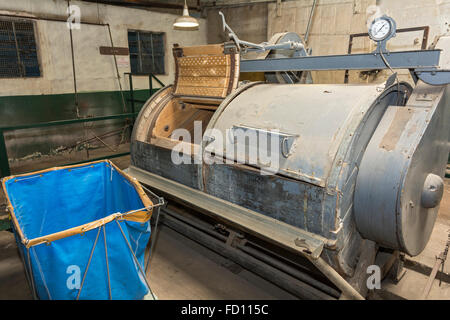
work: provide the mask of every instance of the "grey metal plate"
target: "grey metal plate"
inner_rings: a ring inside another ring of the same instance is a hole
[[[314,258],[319,258],[327,239],[321,237],[255,212],[221,199],[215,197],[152,173],[143,170],[133,166],[128,167],[128,174],[141,182],[168,194],[188,202],[196,207],[204,210],[234,225],[239,227],[252,234],[268,240],[282,246],[295,252],[308,255]]]
[[[137,141],[131,141],[131,164],[137,167],[173,180],[194,188],[198,189],[200,186],[199,170],[198,169],[199,165],[195,164],[174,164],[171,158],[172,150],[160,147],[159,147],[149,143]]]
[[[256,170],[247,166],[237,165],[205,165],[203,166],[205,192],[211,195],[225,200],[283,222],[310,232],[321,235],[325,235],[323,231],[323,225],[324,219],[322,210],[324,193],[324,189],[304,182],[280,176],[272,176],[262,175]]]
[[[344,136],[353,126],[357,126],[360,122],[351,120],[359,117],[368,110],[381,91],[379,86],[373,85],[301,85],[261,84],[249,88],[233,99],[221,112],[220,116],[210,122],[209,127],[219,130],[224,137],[229,137],[228,131],[236,126],[245,126],[260,130],[277,130],[286,135],[294,136],[287,158],[280,154],[279,159],[279,172],[286,176],[300,179],[321,186],[325,186],[337,152],[342,142],[347,141]],[[245,159],[247,150],[233,154],[234,148],[230,139],[217,139],[205,147],[207,152],[213,152],[228,159]],[[250,148],[259,148],[253,144]],[[262,163],[258,167],[265,167]]]
[[[409,101],[405,107],[389,107],[373,136],[365,152],[359,171],[354,199],[355,211],[355,218],[358,229],[364,237],[375,241],[384,246],[400,250],[411,255],[417,255],[423,250],[428,241],[435,222],[438,208],[425,208],[420,200],[425,180],[429,173],[443,176],[448,157],[449,147],[449,134],[448,87],[433,88],[423,83],[419,83]],[[424,92],[428,92],[427,99],[422,99]]]
[[[365,70],[386,69],[386,65],[379,54],[353,54],[349,55],[308,56],[306,57],[257,60],[241,60],[240,72],[263,72],[286,71],[302,71],[325,70]],[[435,67],[439,65],[440,50],[416,50],[412,51],[391,52],[386,58],[392,68],[411,69],[427,67]]]

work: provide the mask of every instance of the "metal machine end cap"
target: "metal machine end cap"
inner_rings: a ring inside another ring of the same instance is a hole
[[[429,174],[426,178],[424,184],[421,196],[421,205],[425,208],[434,208],[439,205],[440,201],[442,200],[444,188],[444,183],[443,179],[439,176],[434,174]]]

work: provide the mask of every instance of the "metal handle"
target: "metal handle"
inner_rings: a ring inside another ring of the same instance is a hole
[[[281,145],[281,152],[284,157],[287,158],[291,155],[288,145],[288,141],[289,137],[283,137]]]

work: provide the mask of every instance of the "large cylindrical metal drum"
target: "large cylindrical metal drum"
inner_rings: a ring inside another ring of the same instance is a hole
[[[386,207],[386,215],[392,219],[380,217],[376,222],[366,223],[361,217],[362,212],[372,212],[382,206],[381,202],[373,204],[373,200],[357,192],[359,186],[370,193],[386,191],[391,186],[384,181],[360,172],[364,162],[372,157],[384,167],[383,171],[373,171],[373,175],[391,176],[394,184],[400,184],[405,177],[392,172],[390,158],[374,156],[370,147],[377,138],[380,125],[384,128],[387,116],[395,109],[408,110],[405,105],[412,90],[406,83],[395,84],[387,88],[383,85],[303,85],[252,83],[240,87],[227,96],[218,107],[209,107],[204,104],[201,110],[189,110],[190,106],[172,95],[170,87],[164,89],[144,107],[134,129],[134,140],[132,144],[132,165],[204,192],[209,195],[237,205],[319,236],[326,243],[322,256],[340,273],[350,276],[354,272],[363,240],[368,239],[385,246],[410,252],[415,252],[391,240],[392,234],[380,235],[376,229],[391,230],[398,228],[397,207]],[[188,156],[198,160],[189,164],[176,165],[170,162],[171,147],[181,142],[171,138],[170,132],[179,124],[191,131],[193,137],[197,134],[193,130],[196,121],[201,123],[200,142],[193,141]],[[439,179],[431,177],[414,183],[414,189],[424,190],[421,195],[424,207],[438,206],[440,187]],[[261,140],[261,136],[278,140],[277,146],[268,151],[269,144]],[[270,164],[261,155],[275,156],[276,167]],[[409,146],[412,151],[420,140],[418,136]],[[439,176],[439,172],[423,168],[420,172],[432,173]],[[246,139],[236,139],[236,132],[243,133]],[[428,162],[425,153],[419,163]],[[413,129],[408,127],[405,134],[411,134]],[[439,158],[435,167],[443,166]],[[429,225],[435,222],[430,214]],[[407,164],[403,167],[407,169],[412,166]]]

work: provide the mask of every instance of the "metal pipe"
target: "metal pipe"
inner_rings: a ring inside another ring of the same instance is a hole
[[[294,277],[319,289],[332,296],[338,298],[341,293],[334,289],[319,281],[314,279],[308,275],[293,268],[256,250],[247,246],[237,245],[237,247],[243,251],[276,268]]]
[[[196,222],[192,221],[192,219],[188,219],[177,213],[167,208],[162,209],[165,213],[170,215],[177,219],[194,227],[208,234],[213,237],[223,241],[224,242],[226,242],[227,238],[226,236],[213,231],[202,225]]]
[[[75,101],[76,113],[78,118],[80,117],[78,99],[77,85],[76,74],[75,64],[74,51],[72,29],[71,24],[68,29],[69,29],[70,38],[71,52],[72,63],[73,79],[74,91],[75,97]],[[70,8],[70,0],[68,0],[67,3],[68,9]],[[68,19],[70,16],[70,10],[68,10],[68,14],[69,14]]]
[[[150,97],[152,96],[153,88],[152,74],[149,74],[149,89]]]
[[[152,290],[148,282],[146,273],[144,271],[141,266],[139,261],[136,256],[119,222],[116,218],[115,220],[114,220],[116,223],[117,224],[126,243],[130,252],[132,253],[132,254],[133,259],[134,257],[135,263],[138,267],[144,279],[148,289],[154,300],[156,300]]]
[[[17,59],[20,76],[25,76],[22,63],[20,56],[20,50],[18,44],[16,32],[15,24],[16,23],[12,22],[12,26],[14,37],[15,44],[16,50]]]
[[[197,230],[193,227],[186,224],[169,215],[164,215],[164,224],[170,228],[203,245],[215,252],[230,259],[236,263],[268,280],[276,285],[297,296],[304,299],[314,299],[329,300],[334,298],[327,294],[291,276],[279,271],[275,268],[263,263],[249,255],[244,253],[233,247],[227,245],[221,241],[205,235]]]
[[[98,138],[109,138],[109,137],[117,135],[119,133],[123,132],[128,126],[129,125],[125,125],[124,127],[103,133],[97,136],[92,137],[78,142],[74,144],[69,146],[65,146],[63,150],[71,149],[76,147],[82,144],[89,142]]]
[[[234,3],[228,4],[224,1],[219,2],[215,1],[213,3],[209,4],[203,4],[202,7],[203,9],[207,9],[228,8],[247,7],[250,5],[266,4],[271,3],[276,3],[279,1],[277,0],[245,0],[241,2],[238,2],[234,1]],[[283,2],[292,1],[298,1],[296,0],[283,0]]]
[[[344,296],[351,299],[360,300],[365,300],[363,296],[358,292],[340,275],[328,264],[321,258],[314,259],[314,258],[307,256],[310,261],[334,284],[341,290]]]
[[[160,213],[160,207],[157,207],[155,211],[156,211],[156,216],[154,230],[152,230],[151,235],[149,252],[148,253],[148,258],[145,267],[145,271],[147,274],[149,266],[149,265],[152,255],[154,249],[155,241],[156,243],[157,228],[159,223]]]
[[[30,252],[30,248],[27,248],[27,258],[29,270],[30,277],[31,281],[31,285],[33,297],[34,300],[38,300],[37,293],[34,282],[32,266],[31,261]]]
[[[161,81],[152,73],[151,74],[150,73],[151,77],[155,79],[161,87],[165,87],[165,84]]]
[[[121,78],[119,73],[116,55],[115,53],[113,41],[111,32],[110,25],[108,24],[105,25],[107,26],[110,39],[111,46],[112,48],[115,66],[117,78],[118,80],[119,88],[121,96],[121,98],[123,106],[123,112],[127,112],[127,109],[124,98],[123,93],[121,82]]]
[[[442,265],[442,273],[444,273],[444,266],[450,247],[450,233],[449,231],[447,242],[443,252],[438,256],[437,255],[436,260],[431,273],[429,277],[426,285],[422,293],[421,300],[426,300],[431,290],[434,280],[435,279],[438,272],[440,266]],[[440,280],[439,285],[441,285],[441,281]]]
[[[31,291],[32,291],[32,295],[35,300],[37,299],[36,294],[34,287],[34,285],[32,283],[33,280],[32,280],[29,272],[31,271],[27,268],[29,268],[28,260],[29,259],[25,260],[25,252],[19,249],[19,255],[24,267],[26,278]],[[13,223],[11,223],[11,228],[15,235],[16,231]],[[21,245],[17,238],[16,239],[16,243],[18,247]],[[27,254],[29,254],[29,247],[26,251]]]
[[[89,269],[93,254],[97,244],[101,229],[99,227],[97,233],[96,238],[92,247],[88,262],[86,267],[84,273],[80,287],[77,295],[76,300],[80,300],[79,299],[86,277],[87,273]]]
[[[158,8],[173,9],[183,9],[183,5],[181,4],[162,2],[164,1],[157,2],[145,0],[135,0],[131,1],[115,0],[84,0],[90,2],[94,2],[98,4],[108,5],[112,5],[128,7]],[[200,6],[194,6],[190,5],[188,10],[193,10],[200,11]]]
[[[129,81],[130,95],[130,99],[131,103],[132,113],[135,113],[135,108],[134,91],[133,85],[132,74],[130,73],[128,73]],[[134,117],[133,118],[134,120]]]
[[[107,243],[106,234],[105,225],[102,226],[103,231],[104,243],[105,251],[105,255],[107,271],[108,286],[109,300],[112,300],[111,286],[110,275],[109,264],[107,248]]]
[[[24,15],[12,14],[8,14],[0,13],[0,17],[18,18],[23,19],[39,20],[44,21],[56,22],[60,22],[67,23],[67,18],[62,19],[56,18],[49,18],[39,17]],[[97,23],[84,21],[80,21],[80,25],[81,24],[104,26],[107,25],[104,23]]]
[[[311,25],[313,16],[314,14],[315,9],[317,0],[314,0],[311,10],[308,22],[307,28],[305,34],[304,40],[305,42],[305,46],[308,42],[308,41],[310,30]]]
[[[420,300],[426,300],[431,290],[433,283],[435,279],[440,266],[441,266],[442,262],[439,258],[437,258],[434,265],[432,269],[432,271],[429,277],[421,295]]]

